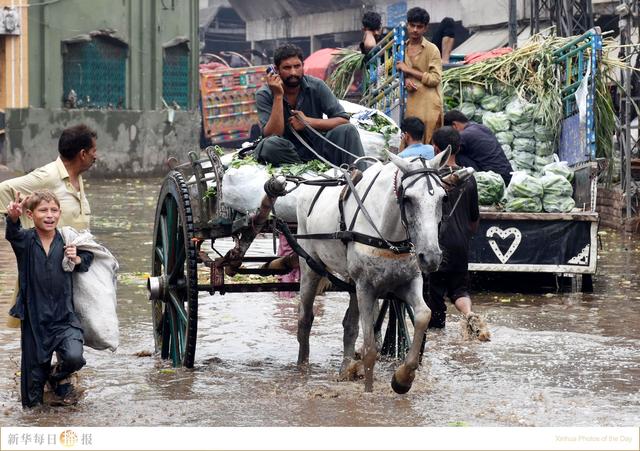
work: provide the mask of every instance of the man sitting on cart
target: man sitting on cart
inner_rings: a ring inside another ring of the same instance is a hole
[[[349,117],[332,92],[322,80],[304,74],[302,49],[292,44],[284,44],[274,51],[274,70],[267,72],[267,84],[256,92],[256,102],[259,119],[264,139],[256,146],[255,155],[258,161],[275,165],[300,163],[319,158],[314,151],[335,165],[348,164],[365,154],[357,130],[349,121]],[[323,120],[323,114],[328,117]]]

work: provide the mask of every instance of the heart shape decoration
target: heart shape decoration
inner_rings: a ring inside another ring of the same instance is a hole
[[[504,230],[496,226],[492,226],[486,231],[486,236],[493,251],[503,265],[509,260],[520,244],[522,237],[521,233],[516,227],[511,227]],[[503,240],[513,235],[514,239],[509,248],[504,255],[493,238],[494,235],[498,235]]]

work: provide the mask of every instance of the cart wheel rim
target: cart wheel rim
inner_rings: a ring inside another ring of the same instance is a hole
[[[157,205],[153,240],[152,267],[151,276],[160,278],[163,284],[161,298],[152,300],[152,316],[156,352],[160,352],[161,358],[166,359],[170,358],[174,367],[180,366],[193,367],[197,332],[197,307],[198,303],[196,250],[193,241],[194,231],[190,200],[184,180],[178,172],[172,171],[165,180],[162,186]]]

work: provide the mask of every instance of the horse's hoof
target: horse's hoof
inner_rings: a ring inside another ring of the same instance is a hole
[[[392,389],[398,394],[406,394],[411,388],[412,384],[410,382],[408,385],[402,384],[396,379],[396,375],[394,374],[392,378],[391,385]]]

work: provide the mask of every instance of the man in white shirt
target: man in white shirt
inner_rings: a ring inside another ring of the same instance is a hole
[[[61,218],[58,226],[71,226],[78,230],[90,229],[91,211],[84,191],[83,180],[81,174],[89,169],[97,159],[96,132],[84,124],[79,124],[65,129],[60,136],[58,145],[59,157],[54,161],[23,176],[10,179],[0,183],[0,213],[6,213],[7,206],[14,198],[17,191],[25,198],[37,190],[48,189],[54,193],[61,203]],[[26,217],[20,219],[25,227],[29,227],[30,223]]]

